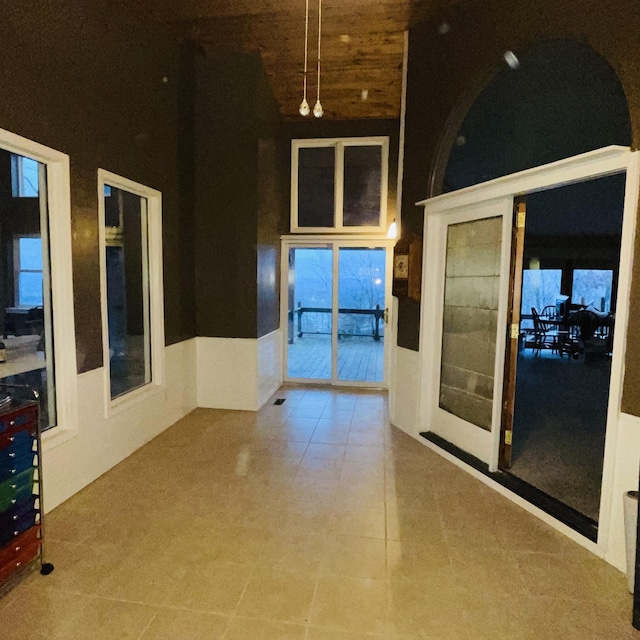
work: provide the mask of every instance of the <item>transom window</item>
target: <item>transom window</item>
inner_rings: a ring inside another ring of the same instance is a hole
[[[291,228],[292,232],[380,232],[385,230],[388,169],[388,137],[375,137],[371,138],[357,138],[298,140],[292,141],[292,185]]]

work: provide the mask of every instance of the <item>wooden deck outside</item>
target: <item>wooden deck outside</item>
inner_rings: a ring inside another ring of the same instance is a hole
[[[381,383],[384,379],[384,353],[383,338],[376,342],[372,337],[351,336],[340,339],[338,343],[338,380],[347,381]],[[306,335],[301,338],[295,338],[294,343],[288,346],[288,374],[289,378],[331,380],[331,337],[327,335]]]

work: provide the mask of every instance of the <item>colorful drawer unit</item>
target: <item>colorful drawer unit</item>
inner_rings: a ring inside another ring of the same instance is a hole
[[[42,559],[42,522],[39,472],[39,453],[38,408],[36,403],[14,404],[0,414],[0,584],[37,558]]]

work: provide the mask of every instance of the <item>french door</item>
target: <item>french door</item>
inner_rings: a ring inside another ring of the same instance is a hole
[[[387,350],[385,337],[387,317],[390,268],[388,246],[383,242],[328,241],[324,242],[283,241],[283,326],[287,328],[284,353],[285,380],[301,382],[321,382],[339,385],[381,387],[386,386],[385,354]]]

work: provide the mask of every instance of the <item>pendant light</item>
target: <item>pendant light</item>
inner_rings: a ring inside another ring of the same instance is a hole
[[[299,113],[303,116],[309,115],[310,109],[307,99],[307,83],[308,61],[308,33],[309,11],[309,0],[305,0],[305,40],[304,63],[303,86],[303,99],[299,107]]]
[[[318,0],[318,34],[317,57],[317,100],[313,110],[313,113],[316,118],[321,118],[323,115],[323,109],[320,100],[320,70],[321,48],[321,39],[322,17],[322,0]]]

